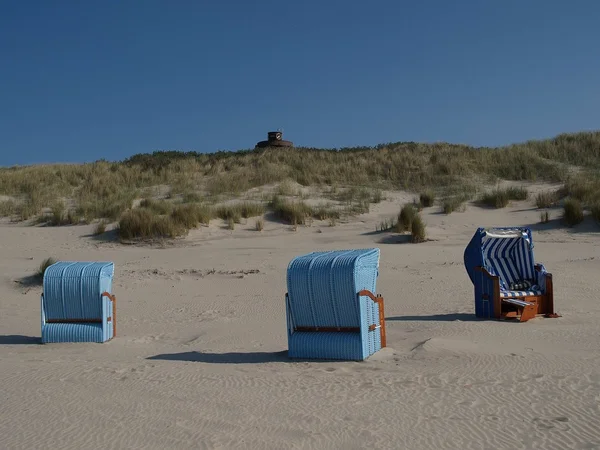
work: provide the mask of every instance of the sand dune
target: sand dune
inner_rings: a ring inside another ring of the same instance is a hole
[[[527,202],[518,202],[503,210],[486,210],[469,206],[466,212],[440,216],[434,207],[423,211],[431,241],[421,244],[396,244],[390,235],[374,232],[377,222],[398,212],[400,192],[353,221],[332,228],[321,222],[292,231],[288,225],[267,222],[262,234],[253,230],[252,220],[231,232],[216,225],[192,231],[185,240],[162,248],[126,246],[89,237],[93,226],[50,228],[0,224],[1,265],[0,296],[0,448],[230,449],[234,448],[397,449],[600,449],[600,303],[598,297],[600,266],[600,234],[585,224],[574,230],[538,225],[539,213]],[[378,290],[385,298],[389,346],[364,362],[295,362],[287,359],[284,298],[286,265],[292,257],[318,249],[377,247],[382,250]],[[474,320],[472,289],[462,263],[462,251],[477,226],[534,225],[535,255],[555,275],[555,303],[560,319],[535,319],[524,324]],[[74,260],[114,260],[116,268],[114,289],[118,299],[118,337],[105,344],[65,344],[39,345],[39,287],[23,286],[14,281],[30,274],[46,256]]]

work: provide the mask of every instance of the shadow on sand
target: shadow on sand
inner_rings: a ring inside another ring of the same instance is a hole
[[[288,350],[277,352],[249,352],[209,353],[192,351],[188,352],[168,354],[162,354],[151,356],[145,359],[152,360],[179,361],[196,362],[214,364],[254,364],[278,362],[292,363],[309,362],[317,363],[330,362],[336,362],[332,360],[293,359],[287,356]]]
[[[39,337],[28,336],[18,335],[0,335],[0,345],[24,345],[41,344],[41,338]]]
[[[422,316],[404,316],[386,317],[386,321],[451,321],[479,321],[484,320],[477,318],[474,314],[464,313],[453,313],[449,314],[426,315]]]
[[[568,233],[600,233],[600,226],[592,217],[586,216],[583,222],[573,227],[569,227],[564,223],[562,218],[555,218],[546,223],[537,222],[539,223],[524,225],[534,231],[564,230]]]
[[[109,243],[119,243],[119,238],[118,229],[114,228],[99,234],[87,234],[80,237],[82,237],[91,239],[98,242]]]

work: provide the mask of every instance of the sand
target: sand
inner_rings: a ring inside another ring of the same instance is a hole
[[[529,202],[518,202],[503,210],[488,210],[469,205],[466,211],[443,216],[435,206],[422,211],[431,240],[421,244],[398,243],[397,235],[373,232],[380,220],[398,213],[399,192],[351,222],[329,227],[325,222],[291,231],[291,226],[267,221],[263,232],[254,231],[252,219],[230,232],[217,224],[191,232],[185,240],[161,247],[127,246],[89,236],[94,226],[36,227],[4,223],[0,225],[0,415],[0,448],[5,449],[205,449],[275,449],[298,448],[331,449],[600,449],[600,229],[589,221],[570,231],[553,222],[539,226],[539,214]],[[385,298],[388,347],[363,362],[296,362],[288,360],[284,303],[286,266],[294,256],[319,249],[375,247],[382,249],[378,290]],[[473,290],[462,263],[463,249],[478,226],[533,225],[536,258],[554,274],[556,311],[563,317],[518,323],[474,320]],[[114,289],[118,303],[118,337],[105,344],[40,344],[40,288],[14,282],[30,274],[47,255],[66,260],[108,260],[116,262]]]

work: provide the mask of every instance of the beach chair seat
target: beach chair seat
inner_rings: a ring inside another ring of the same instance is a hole
[[[535,263],[533,251],[533,241],[531,230],[526,227],[503,227],[501,228],[478,228],[465,250],[464,255],[465,268],[474,286],[475,300],[475,313],[477,317],[503,319],[516,318],[524,322],[538,315],[549,317],[558,317],[554,312],[553,283],[552,275],[547,271],[543,264]]]
[[[379,264],[380,250],[375,248],[370,249],[315,252],[297,257],[290,262],[287,272],[286,315],[288,331],[288,356],[292,358],[346,360],[364,360],[385,346],[385,323],[382,297],[375,295]]]
[[[42,342],[46,343],[67,342],[103,342],[106,340],[103,335],[103,328],[101,323],[46,323],[42,328]]]
[[[112,281],[114,273],[114,264],[110,262],[68,262],[56,262],[45,270],[43,281],[43,292],[41,296],[41,331],[42,343],[77,342],[104,342],[113,338],[116,334],[116,298],[112,293]]]
[[[518,298],[523,297],[543,295],[543,293],[541,290],[537,290],[519,291],[501,290],[500,293],[500,297],[503,298]]]

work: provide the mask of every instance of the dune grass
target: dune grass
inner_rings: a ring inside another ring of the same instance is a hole
[[[416,214],[412,220],[411,227],[410,232],[411,230],[411,243],[423,243],[426,239],[426,226],[420,214]]]
[[[535,198],[535,203],[537,208],[540,209],[549,208],[553,206],[560,200],[560,194],[556,191],[545,191],[537,194]]]
[[[418,210],[416,208],[413,204],[408,203],[403,206],[398,216],[397,229],[399,232],[410,231],[412,227],[412,223],[414,219],[418,214]]]
[[[584,214],[583,207],[581,201],[575,198],[570,198],[564,201],[564,206],[563,219],[568,226],[572,227],[584,221]]]
[[[302,195],[297,185],[326,191],[333,200],[342,203],[341,214],[360,214],[368,211],[371,204],[383,200],[382,189],[407,190],[418,195],[436,191],[443,192],[442,209],[448,213],[460,208],[467,197],[456,193],[465,186],[482,186],[499,180],[565,182],[565,190],[558,195],[577,199],[588,209],[600,200],[598,183],[591,174],[600,170],[600,131],[558,135],[551,139],[524,142],[499,148],[479,148],[445,143],[425,144],[402,142],[366,147],[335,149],[296,148],[251,150],[209,153],[164,151],[135,155],[121,162],[98,161],[86,164],[61,164],[0,168],[0,195],[10,197],[0,202],[0,216],[26,220],[40,216],[45,208],[51,208],[61,199],[67,199],[70,207],[63,211],[52,211],[52,222],[58,224],[89,222],[99,219],[117,221],[126,216],[130,219],[135,199],[148,198],[148,205],[141,207],[159,216],[169,217],[176,206],[148,197],[148,191],[158,186],[170,186],[170,197],[186,204],[214,203],[217,199],[237,196],[251,188],[277,183],[281,197]],[[484,199],[494,207],[508,204],[505,198],[517,200],[525,199],[526,192],[517,188],[492,193]],[[312,209],[301,200],[276,211],[294,220],[303,220]],[[425,195],[419,203],[424,206],[433,202],[436,196]],[[568,166],[576,166],[580,176],[570,179]],[[239,211],[241,217],[255,213]],[[319,217],[334,216],[320,211]],[[473,188],[468,199],[477,193]]]
[[[421,206],[424,207],[429,207],[433,206],[435,199],[435,193],[431,190],[427,190],[429,191],[422,192],[419,197],[419,201]]]
[[[46,269],[57,262],[57,260],[52,257],[50,257],[43,260],[38,267],[37,271],[34,276],[35,280],[39,283],[41,284],[43,281],[43,279]]]
[[[185,223],[170,216],[161,216],[146,208],[137,208],[123,214],[118,224],[118,230],[119,236],[122,241],[135,240],[144,240],[166,238],[175,238],[186,234],[188,230]],[[191,224],[188,221],[187,225]]]

